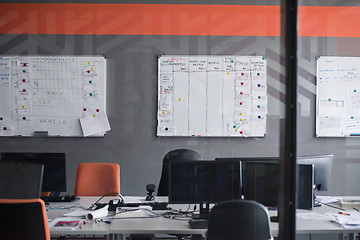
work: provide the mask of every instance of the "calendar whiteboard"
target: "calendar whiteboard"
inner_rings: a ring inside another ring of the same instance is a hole
[[[337,137],[360,136],[360,57],[325,57],[323,56],[318,58],[317,63],[317,84],[316,119],[316,137]]]
[[[105,110],[106,61],[104,57],[96,56],[0,56],[0,136],[102,136],[110,129]]]
[[[163,55],[158,58],[158,109],[157,118],[158,122],[157,131],[157,136],[199,136],[230,137],[264,137],[266,132],[267,96],[266,69],[266,58],[261,56],[175,56]]]

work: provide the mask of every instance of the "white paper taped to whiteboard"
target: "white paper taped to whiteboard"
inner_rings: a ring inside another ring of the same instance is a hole
[[[266,132],[267,96],[266,65],[266,57],[258,56],[177,56],[163,55],[158,58],[158,111],[157,118],[158,122],[157,131],[157,136],[189,136],[240,137],[264,137]]]

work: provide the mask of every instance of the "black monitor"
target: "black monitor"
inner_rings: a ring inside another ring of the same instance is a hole
[[[255,161],[250,160],[241,162],[242,170],[242,188],[244,199],[254,200],[268,207],[277,207],[279,199],[279,191],[280,181],[279,162],[274,159],[271,161]],[[313,165],[309,164],[299,164],[297,167],[297,209],[313,209],[313,185],[314,181],[313,172]]]
[[[186,161],[175,161],[170,163],[169,170],[169,203],[178,204],[200,204],[200,206],[206,206],[206,209],[200,208],[201,214],[208,214],[208,203],[217,203],[228,200],[237,199],[241,199],[240,176],[241,178],[240,167],[240,163],[232,161],[216,161],[212,160],[190,161],[184,160]]]
[[[266,206],[271,207],[278,207],[279,189],[280,180],[279,171],[279,164],[273,162],[245,161],[241,163],[242,169],[242,179],[244,199],[253,200],[258,202]]]
[[[41,164],[12,162],[2,161],[0,164],[0,198],[5,199],[29,199],[40,198],[42,182],[43,178],[43,165]]]
[[[1,160],[4,161],[18,162],[35,163],[39,163],[44,165],[44,169],[42,191],[45,192],[54,192],[58,193],[62,192],[66,192],[66,174],[65,153],[32,153],[26,152],[28,153],[20,152],[1,152]]]
[[[318,155],[316,156],[303,156],[297,157],[297,163],[300,164],[313,164],[314,166],[314,183],[317,191],[327,191],[329,187],[330,179],[331,172],[333,159],[333,155]]]

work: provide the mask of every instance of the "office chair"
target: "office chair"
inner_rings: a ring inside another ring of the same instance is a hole
[[[176,149],[171,151],[170,151],[164,156],[163,160],[161,177],[160,180],[157,193],[158,196],[168,196],[168,174],[170,163],[170,162],[174,161],[185,160],[202,160],[201,155],[197,152],[193,150],[189,149]],[[178,235],[174,235],[178,238],[176,239],[182,239],[190,235]],[[199,238],[199,236],[198,235],[194,235],[190,238],[195,239]],[[174,234],[169,234],[172,235]]]
[[[30,239],[45,240],[50,240],[50,233],[48,224],[48,220],[45,206],[44,202],[40,199],[0,199],[0,210],[1,214],[0,227],[0,239],[7,239],[26,240]]]
[[[169,164],[171,161],[184,160],[201,160],[201,155],[197,152],[193,150],[187,149],[176,149],[169,152],[164,156],[163,160],[161,177],[160,180],[157,193],[158,196],[168,196],[168,172]]]
[[[273,239],[270,229],[270,220],[268,212],[264,206],[254,201],[246,200],[231,200],[214,206],[211,210],[208,221],[208,225],[207,240],[237,240],[241,239],[248,240],[268,240]]]
[[[114,163],[79,163],[78,167],[75,188],[75,196],[100,196],[109,195],[114,196],[120,193],[120,168],[118,164]]]

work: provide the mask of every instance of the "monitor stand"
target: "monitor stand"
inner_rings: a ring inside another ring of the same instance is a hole
[[[209,203],[201,203],[199,204],[200,206],[200,213],[198,214],[192,214],[192,218],[195,219],[208,219],[209,214],[210,210]]]
[[[192,218],[193,219],[189,220],[189,225],[191,229],[207,229],[208,227],[208,219],[210,210],[209,207],[209,203],[200,203],[200,213],[198,214],[192,214]]]

